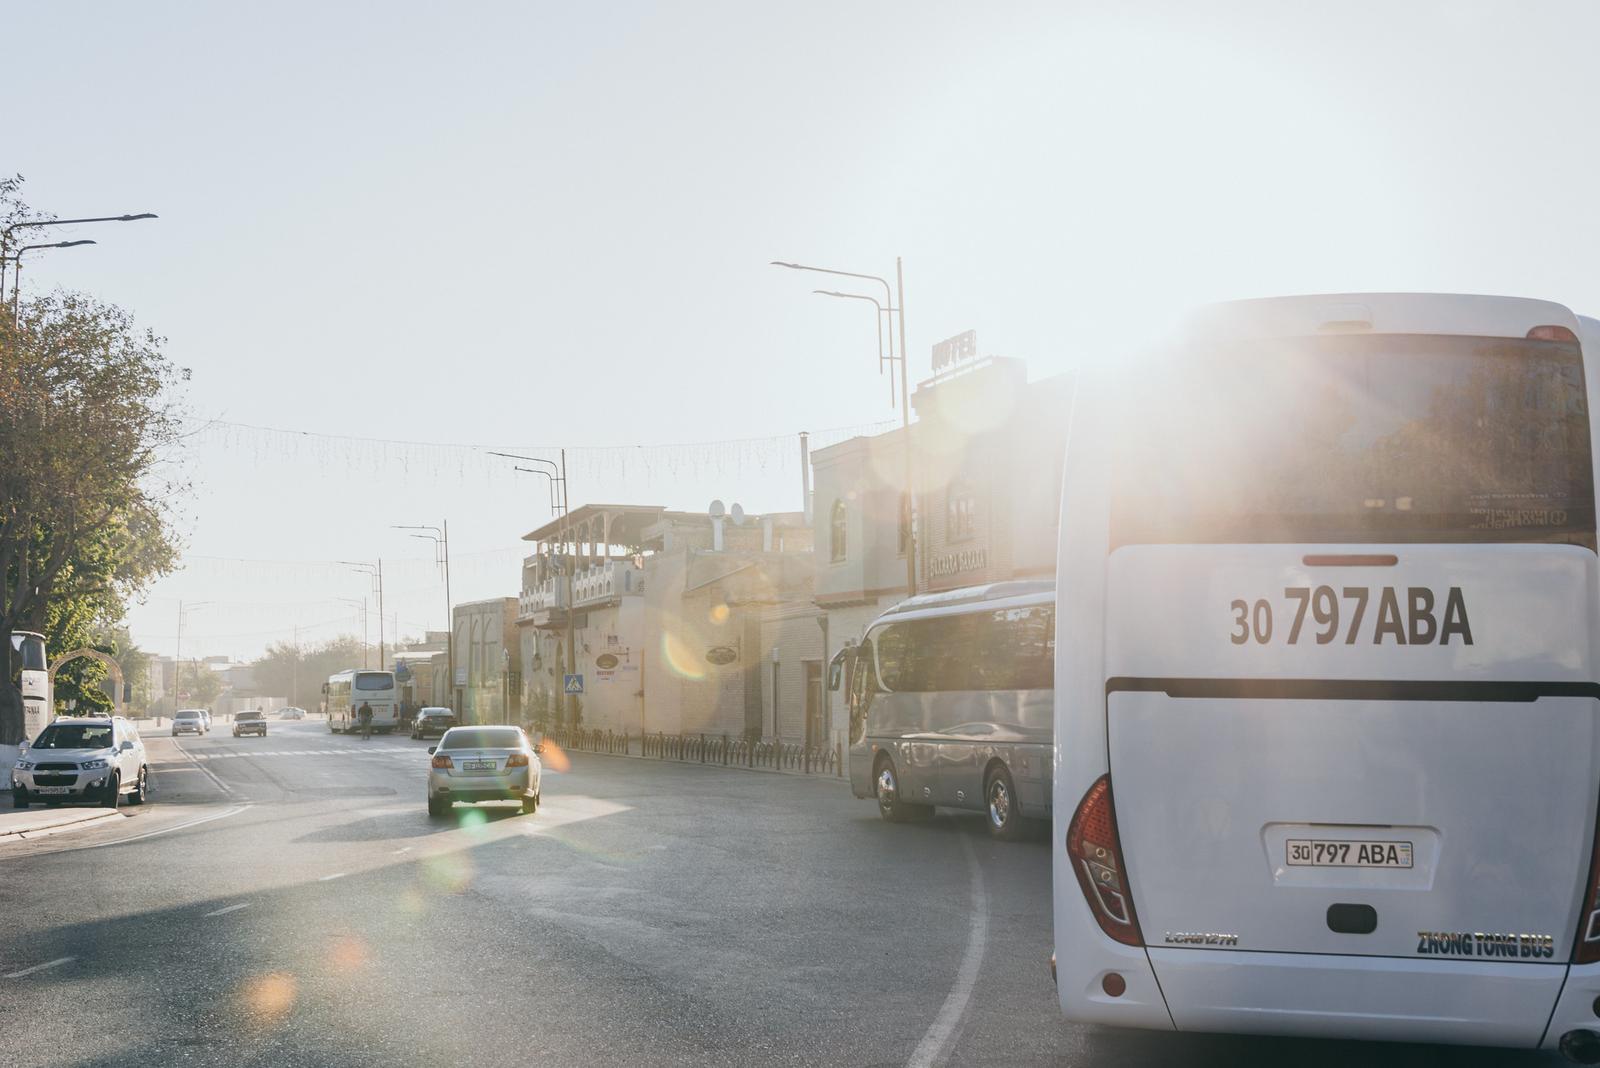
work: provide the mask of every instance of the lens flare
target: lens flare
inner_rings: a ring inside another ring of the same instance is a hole
[[[543,742],[543,748],[540,755],[540,760],[545,770],[559,773],[569,771],[572,763],[566,753],[553,741],[547,738]]]
[[[285,972],[272,972],[252,977],[244,982],[237,995],[241,1010],[258,1025],[269,1026],[277,1024],[292,1010],[296,999],[297,985],[293,976]]]
[[[423,868],[427,883],[435,890],[453,894],[464,892],[470,885],[474,874],[471,859],[464,853],[450,853],[428,859]]]
[[[328,963],[333,970],[340,972],[351,972],[363,967],[367,962],[369,957],[367,945],[359,936],[346,935],[334,940],[328,948]]]
[[[690,646],[672,631],[664,629],[662,637],[662,652],[664,661],[672,672],[682,678],[694,681],[703,680],[706,676],[706,671],[699,663]]]
[[[725,603],[720,603],[713,606],[708,613],[708,617],[711,623],[719,626],[725,624],[728,620],[731,614],[731,608]]]

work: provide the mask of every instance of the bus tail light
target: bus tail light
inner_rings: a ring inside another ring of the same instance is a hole
[[[453,761],[450,756],[442,754],[437,754],[432,757],[431,763],[431,767],[437,769],[448,769],[453,768]]]
[[[1573,963],[1582,964],[1600,962],[1600,820],[1597,820],[1596,833],[1582,911],[1580,915],[1572,956]]]
[[[1102,775],[1088,790],[1075,811],[1067,832],[1066,847],[1084,895],[1102,930],[1118,942],[1132,946],[1143,946],[1143,940],[1134,909],[1118,838],[1109,775]]]
[[[1557,341],[1575,343],[1579,340],[1570,328],[1560,325],[1539,325],[1531,328],[1527,331],[1526,338],[1532,340]]]
[[[507,757],[506,768],[521,767],[525,767],[529,766],[529,758],[527,754],[518,752],[514,752]]]

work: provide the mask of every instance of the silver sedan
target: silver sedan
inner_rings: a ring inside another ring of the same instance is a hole
[[[533,814],[539,805],[542,767],[539,757],[542,745],[533,744],[521,728],[508,726],[457,726],[445,732],[437,746],[428,748],[431,759],[427,790],[428,811],[431,817],[444,816],[456,801],[519,800],[523,814]]]

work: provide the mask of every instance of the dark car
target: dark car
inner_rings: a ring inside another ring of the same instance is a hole
[[[438,707],[424,707],[418,711],[410,736],[414,739],[420,739],[428,735],[442,736],[450,728],[458,724],[451,709]]]
[[[239,737],[249,734],[265,737],[267,733],[267,721],[265,716],[259,709],[237,713],[233,728],[233,737]]]

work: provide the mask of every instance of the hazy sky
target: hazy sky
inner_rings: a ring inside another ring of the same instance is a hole
[[[984,352],[1026,357],[1036,378],[1114,353],[1196,301],[1291,292],[1384,289],[1492,292],[1552,298],[1593,314],[1600,69],[1592,60],[1600,7],[1589,3],[1099,4],[110,3],[4,3],[7,101],[0,171],[24,174],[32,204],[63,216],[156,211],[161,221],[60,232],[101,242],[30,262],[26,287],[77,287],[133,309],[194,373],[185,402],[196,421],[187,461],[196,489],[183,508],[189,566],[155,586],[131,619],[141,644],[171,653],[180,599],[211,602],[188,613],[184,652],[249,655],[295,631],[308,643],[351,631],[365,579],[326,560],[385,558],[390,610],[408,634],[443,625],[445,607],[428,546],[387,527],[451,520],[456,601],[517,592],[521,534],[548,519],[546,487],[471,448],[426,448],[263,433],[229,423],[360,438],[572,448],[573,501],[631,501],[700,510],[715,495],[755,512],[800,507],[793,435],[892,420],[865,306],[808,295],[822,280],[765,266],[784,258],[886,274],[904,256],[913,377],[926,376],[932,341],[975,327]]]

